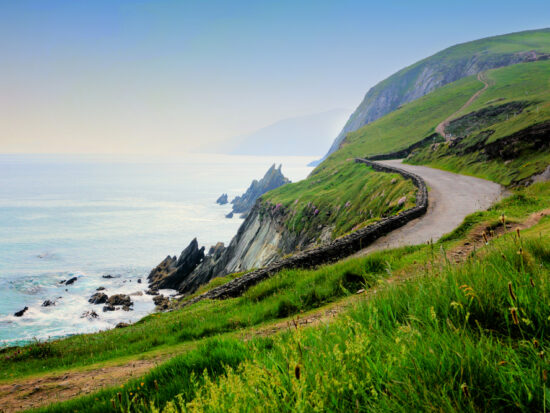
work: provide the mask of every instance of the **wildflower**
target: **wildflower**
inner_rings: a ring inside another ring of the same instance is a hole
[[[514,307],[513,306],[510,310],[513,321],[515,325],[519,325],[519,320],[517,314],[517,309]]]
[[[509,294],[512,300],[515,301],[516,301],[517,298],[515,294],[514,293],[513,289],[512,284],[510,281],[508,284],[508,288]]]
[[[516,228],[516,232],[518,239],[522,238],[520,236],[520,229],[518,228]]]
[[[111,403],[114,410],[116,410],[116,403],[114,399],[111,399]]]
[[[538,340],[534,339],[533,344],[535,348],[538,348],[540,344],[539,344]]]
[[[521,247],[520,247],[517,253],[518,255],[522,255],[523,253],[523,251]]]
[[[122,401],[122,395],[119,391],[117,394],[117,397],[120,404]]]
[[[532,287],[534,288],[535,286],[535,284],[532,278],[529,279],[529,280]]]
[[[503,213],[500,218],[501,223],[504,225],[505,225],[505,216]]]
[[[144,386],[144,382],[141,382],[141,386],[143,387]]]
[[[159,388],[156,378],[154,381],[154,386],[157,391]]]
[[[542,378],[543,382],[546,382],[547,380],[547,371],[545,368],[542,372]]]

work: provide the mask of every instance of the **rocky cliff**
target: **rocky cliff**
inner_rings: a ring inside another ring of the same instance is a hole
[[[550,28],[536,31],[515,33],[507,35],[492,37],[453,46],[406,68],[401,70],[373,87],[368,91],[361,103],[353,113],[340,133],[336,138],[325,157],[336,151],[348,133],[359,129],[363,126],[376,120],[403,105],[425,95],[438,88],[462,78],[480,73],[486,70],[526,62],[549,58],[550,44]]]
[[[231,202],[233,204],[233,208],[232,212],[235,213],[242,214],[243,217],[246,216],[251,209],[258,198],[265,193],[269,191],[277,188],[285,184],[290,183],[290,180],[283,175],[281,171],[282,164],[277,169],[274,163],[266,173],[262,179],[253,181],[248,189],[242,196],[235,197]]]

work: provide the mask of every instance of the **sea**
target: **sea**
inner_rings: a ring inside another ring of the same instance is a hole
[[[266,157],[199,154],[190,154],[171,158],[59,155],[0,155],[0,347],[24,344],[36,340],[48,340],[75,334],[95,332],[112,328],[119,322],[132,323],[154,311],[152,296],[143,293],[148,287],[146,277],[155,266],[168,255],[177,255],[196,237],[200,245],[208,247],[220,241],[227,245],[243,220],[236,216],[230,220],[224,216],[231,210],[230,204],[222,206],[214,203],[220,194],[228,193],[230,199],[244,192],[253,179],[260,179],[273,163],[283,164],[282,172],[294,182],[306,177],[312,169],[306,166],[314,157]],[[88,300],[101,286],[108,296],[118,293],[131,294],[134,305],[132,311],[102,312],[102,305],[89,304]],[[22,317],[15,317],[13,313],[29,307]],[[69,285],[60,283],[73,277],[77,280]],[[41,306],[47,300],[54,302],[53,306]],[[99,317],[89,317],[90,311],[95,311]],[[175,291],[160,291],[169,295]]]

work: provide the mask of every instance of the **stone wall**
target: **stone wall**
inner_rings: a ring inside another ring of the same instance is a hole
[[[421,147],[438,142],[445,141],[439,134],[435,133],[411,145],[404,149],[397,151],[384,154],[374,155],[367,158],[374,161],[379,160],[401,159],[405,158],[414,150]]]
[[[284,269],[293,268],[310,268],[320,265],[335,262],[349,256],[366,247],[377,239],[421,216],[428,210],[428,194],[426,185],[423,179],[419,176],[401,169],[384,165],[364,159],[356,159],[356,163],[363,163],[377,171],[400,174],[407,179],[411,179],[413,183],[418,189],[416,197],[416,206],[391,217],[384,218],[368,227],[362,228],[350,234],[335,240],[328,244],[312,250],[300,252],[290,257],[282,259],[257,270],[253,271],[209,291],[184,303],[185,306],[206,299],[221,299],[239,296],[250,287]]]

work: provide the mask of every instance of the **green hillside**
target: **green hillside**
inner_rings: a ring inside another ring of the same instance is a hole
[[[544,170],[550,163],[549,137],[550,125],[550,61],[516,65],[490,71],[486,75],[491,84],[473,104],[458,115],[449,125],[447,131],[453,133],[458,140],[454,142],[436,145],[436,148],[428,147],[416,153],[408,161],[412,163],[425,164],[457,172],[475,175],[507,185],[514,184]]]
[[[380,251],[311,269],[286,269],[247,290],[238,298],[204,301],[147,316],[132,326],[0,350],[0,386],[53,374],[60,379],[48,384],[61,394],[66,376],[72,372],[100,371],[146,359],[158,360],[159,365],[147,372],[74,399],[39,408],[39,412],[132,412],[235,411],[482,412],[542,412],[550,410],[549,363],[550,299],[550,181],[520,186],[550,165],[550,60],[516,64],[483,72],[489,86],[465,109],[457,113],[484,84],[472,75],[441,87],[348,134],[339,150],[328,157],[307,179],[269,192],[261,197],[261,214],[272,213],[288,231],[315,239],[328,227],[335,238],[415,204],[415,187],[399,175],[376,172],[354,162],[355,158],[397,151],[426,140],[425,145],[412,152],[406,161],[484,177],[509,186],[507,197],[492,207],[468,216],[458,228],[434,243]],[[449,65],[457,65],[462,56],[487,49],[491,57],[532,48],[550,53],[548,29],[492,38],[457,46],[437,54]],[[201,292],[219,286],[241,274],[231,274],[202,287]],[[448,140],[434,134],[436,126],[453,115],[446,129]],[[43,392],[42,384],[21,397]],[[422,67],[423,61],[404,70]]]
[[[543,57],[550,52],[550,29],[542,29],[495,36],[455,45],[422,60],[397,72],[370,89],[361,103],[352,115],[331,147],[328,155],[336,151],[347,135],[393,111],[402,105],[415,100],[445,85],[461,79],[487,70],[529,61]]]

